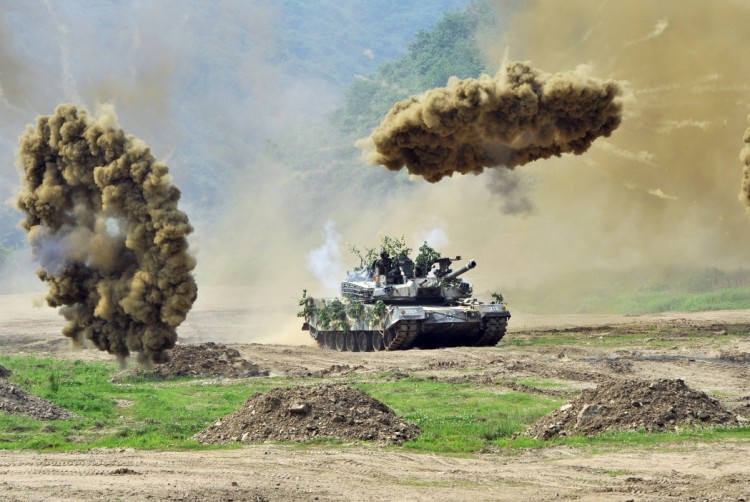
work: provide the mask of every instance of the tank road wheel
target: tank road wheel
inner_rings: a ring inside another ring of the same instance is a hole
[[[335,333],[335,350],[340,351],[346,351],[346,332],[340,331]]]
[[[368,332],[364,331],[357,332],[357,339],[359,351],[364,352],[369,352],[373,351],[372,338]]]
[[[357,333],[353,331],[348,331],[345,336],[345,343],[347,351],[355,352],[359,352],[359,346],[357,337]]]
[[[336,333],[335,332],[327,331],[324,336],[324,344],[327,349],[331,350],[335,350],[335,337]]]
[[[494,318],[489,318],[485,321],[485,325],[480,338],[475,344],[475,346],[494,346],[504,337],[507,325],[507,318],[503,317],[492,317]]]
[[[385,346],[384,348],[383,336],[381,333],[377,332],[373,332],[372,335],[372,347],[374,351],[380,351],[384,350]]]

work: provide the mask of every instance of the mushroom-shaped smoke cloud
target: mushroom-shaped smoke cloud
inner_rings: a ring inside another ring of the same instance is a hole
[[[176,328],[185,318],[197,296],[197,287],[192,274],[196,262],[188,252],[187,236],[192,230],[186,214],[177,208],[180,192],[170,181],[167,166],[155,159],[144,142],[124,132],[119,126],[112,107],[106,107],[97,121],[72,105],[59,105],[53,115],[38,118],[36,128],[29,127],[20,140],[19,158],[24,177],[23,188],[16,204],[27,214],[23,224],[35,257],[40,264],[38,276],[49,284],[48,305],[58,308],[68,322],[62,334],[78,342],[88,339],[97,347],[121,358],[138,351],[141,361],[164,362],[168,357],[166,351],[174,346],[177,337]]]
[[[484,168],[502,166],[511,168],[536,160],[568,153],[580,154],[586,151],[597,137],[610,135],[620,124],[621,114],[620,87],[613,81],[604,81],[588,77],[584,66],[575,71],[551,75],[535,69],[524,63],[509,63],[495,78],[485,75],[477,79],[450,79],[446,88],[435,89],[395,104],[379,127],[367,138],[356,142],[369,162],[396,171],[405,166],[410,174],[419,175],[432,183],[455,173],[481,173]]]

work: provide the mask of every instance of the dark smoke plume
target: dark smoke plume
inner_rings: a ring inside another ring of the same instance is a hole
[[[745,144],[740,153],[740,160],[744,163],[743,172],[743,176],[741,188],[740,199],[745,205],[748,213],[750,216],[750,128],[748,128],[744,134],[743,140]]]
[[[38,117],[36,128],[29,127],[20,140],[19,159],[24,172],[23,190],[16,203],[27,215],[21,226],[26,229],[35,257],[40,263],[39,277],[50,284],[46,302],[52,307],[61,307],[60,312],[69,321],[62,333],[78,342],[89,339],[100,349],[123,358],[135,351],[143,361],[163,362],[168,358],[165,351],[173,347],[177,337],[176,328],[185,318],[197,296],[197,287],[192,274],[196,262],[188,252],[187,235],[193,230],[185,213],[176,208],[181,193],[170,181],[167,165],[157,161],[143,141],[125,133],[117,124],[113,109],[108,108],[97,121],[72,105],[59,105],[54,115]]]
[[[573,71],[551,75],[532,68],[527,64],[516,62],[509,64],[493,78],[487,75],[462,80],[451,78],[446,88],[439,88],[397,103],[368,138],[357,142],[369,162],[397,171],[405,165],[410,174],[419,175],[431,183],[456,173],[481,173],[485,167],[505,166],[510,168],[536,160],[567,153],[582,154],[599,136],[609,136],[621,122],[620,87],[613,81],[597,80]]]
[[[510,169],[504,169],[500,170],[493,170],[487,184],[488,189],[493,193],[501,196],[502,202],[500,209],[503,214],[515,216],[527,216],[533,213],[535,208],[530,196],[533,186],[531,181],[516,170]]]

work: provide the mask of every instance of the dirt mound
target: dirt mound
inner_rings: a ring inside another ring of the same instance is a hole
[[[277,388],[264,393],[256,393],[244,403],[240,410],[216,422],[210,427],[193,437],[202,443],[211,443],[279,441],[303,441],[321,437],[357,440],[370,440],[385,443],[399,443],[414,438],[421,432],[419,428],[400,419],[387,406],[363,392],[344,385],[325,385],[316,387]]]
[[[548,439],[555,436],[587,435],[591,436],[610,430],[625,430],[668,431],[694,425],[730,426],[738,424],[737,417],[728,411],[716,400],[699,391],[692,390],[682,380],[663,379],[653,381],[631,380],[613,381],[600,385],[594,389],[586,389],[576,398],[533,424],[524,434],[539,439]]]
[[[177,345],[171,350],[170,361],[155,366],[155,372],[162,376],[218,376],[230,378],[238,378],[268,375],[268,371],[261,370],[257,365],[242,358],[239,351],[213,342],[184,345]]]
[[[72,418],[76,416],[75,414],[28,392],[12,384],[6,380],[0,380],[0,411],[17,414],[24,414],[39,420],[55,420]]]

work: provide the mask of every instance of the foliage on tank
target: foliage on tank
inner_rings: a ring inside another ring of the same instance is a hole
[[[298,316],[304,318],[303,329],[309,331],[312,338],[322,346],[336,350],[404,350],[412,347],[429,348],[466,345],[491,346],[499,342],[504,335],[510,313],[500,294],[494,292],[492,304],[472,298],[473,287],[460,276],[476,268],[476,260],[470,260],[461,266],[453,264],[462,257],[444,257],[426,242],[420,246],[415,261],[410,258],[412,250],[406,243],[405,239],[386,236],[381,240],[380,247],[360,249],[350,244],[349,249],[359,260],[359,264],[342,279],[340,298],[311,298],[304,289]]]
[[[306,288],[298,304],[302,308],[297,313],[297,317],[308,319],[315,318],[320,328],[327,330],[341,330],[347,332],[351,330],[358,324],[370,325],[381,324],[386,313],[386,304],[381,300],[377,300],[366,308],[364,302],[357,299],[345,297],[343,301],[336,298],[326,301],[318,307],[312,297],[307,296]]]

